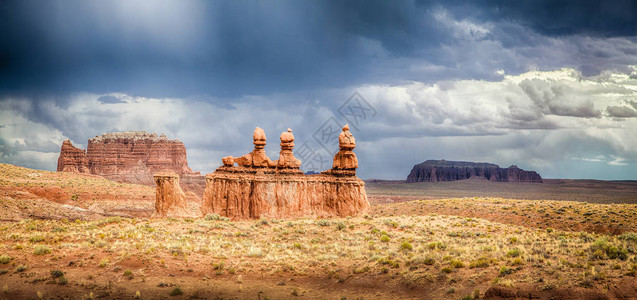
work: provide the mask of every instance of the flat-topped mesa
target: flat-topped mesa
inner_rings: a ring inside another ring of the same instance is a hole
[[[183,187],[202,196],[205,183],[203,176],[198,172],[193,172],[188,165],[185,145],[177,139],[171,140],[164,135],[139,131],[123,132],[107,133],[89,139],[86,151],[73,147],[69,140],[63,143],[58,162],[58,171],[62,171],[93,174],[102,176],[108,179],[125,182],[149,185],[155,185],[152,174],[164,170],[172,170],[182,177]]]
[[[156,189],[156,193],[155,212],[153,213],[153,217],[187,217],[188,215],[187,211],[186,196],[179,184],[179,175],[171,170],[165,170],[154,174],[153,176],[157,186]]]
[[[369,210],[370,206],[366,194],[363,181],[354,175],[358,164],[355,154],[351,151],[356,145],[347,125],[339,138],[340,150],[335,157],[334,168],[316,175],[305,175],[300,169],[301,161],[295,158],[293,153],[294,137],[291,128],[281,134],[281,145],[280,157],[276,162],[268,159],[263,149],[265,145],[265,132],[257,127],[253,136],[255,147],[253,152],[238,158],[227,156],[222,159],[223,165],[214,172],[206,175],[206,187],[202,202],[201,211],[203,215],[214,213],[234,219],[269,218],[351,216],[362,214]]]
[[[507,182],[519,182],[542,183],[542,179],[540,175],[534,171],[528,171],[520,169],[514,165],[507,168],[500,168],[497,164],[459,161],[433,160],[428,160],[414,166],[407,178],[407,182],[428,182],[451,181],[467,179],[474,177],[483,178],[490,181]]]

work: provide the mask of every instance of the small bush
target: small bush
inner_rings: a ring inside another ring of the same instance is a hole
[[[60,270],[51,270],[50,273],[52,278],[58,278],[64,276],[64,273]]]
[[[426,257],[423,261],[424,264],[427,265],[433,265],[435,263],[435,259],[430,257]]]
[[[323,227],[328,226],[330,225],[330,221],[324,219],[320,219],[315,222],[318,226],[322,226]]]
[[[484,268],[489,266],[490,265],[490,261],[485,257],[481,257],[474,261],[469,264],[470,269],[471,268]]]
[[[508,257],[519,257],[521,253],[519,249],[515,248],[510,250],[506,253],[507,258]]]
[[[34,249],[34,255],[41,255],[50,254],[51,252],[51,251],[48,247],[41,245],[36,245]]]
[[[45,237],[37,235],[30,237],[30,242],[35,243],[41,242],[45,240]]]
[[[0,263],[3,264],[7,264],[13,259],[9,256],[7,255],[4,255],[0,256]]]
[[[129,279],[132,279],[133,278],[133,274],[131,270],[125,270],[123,274],[123,275]]]
[[[171,296],[176,296],[183,295],[183,291],[179,288],[181,287],[175,287],[175,288],[171,290],[170,295]]]
[[[382,235],[380,239],[381,242],[389,242],[390,240],[390,238],[386,235]]]
[[[25,265],[19,265],[15,268],[15,272],[17,273],[25,271],[28,267]]]
[[[453,259],[450,263],[451,267],[456,268],[463,268],[465,266],[463,262],[462,261],[457,259]]]
[[[499,271],[499,276],[502,277],[504,276],[512,273],[512,270],[505,266],[502,266]]]
[[[403,250],[409,250],[409,251],[413,250],[413,246],[407,241],[403,241],[400,246],[400,249]]]
[[[441,250],[446,248],[446,245],[444,243],[440,242],[432,242],[427,244],[427,248],[429,248],[431,250]]]
[[[628,250],[620,246],[617,246],[610,244],[607,238],[600,238],[591,246],[590,250],[592,253],[592,259],[604,259],[604,254],[610,259],[615,259],[626,260],[628,257]]]
[[[346,227],[346,225],[342,222],[338,222],[336,226],[338,231],[345,229]]]
[[[452,268],[448,267],[445,267],[441,269],[441,272],[446,273],[447,273],[447,274],[452,272]]]
[[[220,216],[218,214],[214,214],[214,213],[212,214],[207,214],[204,219],[207,221],[215,221],[220,219]]]
[[[104,258],[100,261],[99,266],[100,267],[104,267],[108,265],[110,261],[109,260],[108,258]]]

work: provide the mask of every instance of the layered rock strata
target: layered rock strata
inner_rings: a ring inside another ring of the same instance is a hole
[[[222,159],[223,165],[214,172],[206,175],[206,186],[201,208],[202,215],[214,213],[234,219],[265,218],[290,218],[308,216],[322,217],[359,215],[368,211],[370,206],[366,195],[364,182],[355,176],[357,164],[355,154],[351,151],[354,147],[343,144],[341,149],[348,148],[350,152],[347,161],[352,162],[352,157],[356,164],[346,164],[347,169],[332,169],[317,175],[305,175],[300,169],[301,161],[295,158],[292,151],[294,146],[294,137],[289,129],[281,134],[281,151],[279,160],[272,161],[261,151],[265,145],[265,135],[261,129],[257,127],[253,136],[255,147],[254,151],[239,158],[229,156]],[[341,161],[335,165],[342,166]],[[355,143],[352,135],[351,142]],[[238,166],[233,165],[237,162]]]
[[[414,166],[407,178],[407,182],[428,182],[451,181],[467,179],[473,177],[481,177],[491,181],[504,182],[519,182],[542,183],[542,179],[540,175],[534,171],[528,171],[520,169],[514,165],[507,168],[500,168],[497,164],[455,161],[437,160],[428,160],[420,164]]]
[[[152,217],[184,217],[188,216],[187,209],[186,196],[179,184],[179,175],[170,169],[166,171],[158,172],[153,175],[156,185],[156,194],[155,211]]]
[[[183,188],[192,191],[201,196],[205,185],[205,178],[198,172],[193,172],[188,166],[185,144],[178,140],[170,140],[164,135],[158,136],[154,133],[148,133],[141,131],[108,133],[89,139],[87,149],[83,150],[75,147],[68,140],[63,143],[58,163],[58,171],[85,173],[99,175],[111,180],[148,185],[155,185],[153,174],[163,170],[171,170],[182,176]]]

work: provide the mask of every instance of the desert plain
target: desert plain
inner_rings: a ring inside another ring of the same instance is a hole
[[[55,299],[62,298],[85,299],[109,298],[132,299],[381,299],[399,298],[428,299],[629,299],[637,297],[637,181],[612,182],[569,180],[545,180],[545,184],[488,182],[477,179],[448,182],[407,183],[396,181],[367,180],[366,187],[372,209],[360,217],[231,220],[215,214],[198,217],[201,198],[187,192],[188,208],[193,218],[150,218],[154,210],[155,191],[152,187],[111,181],[98,176],[36,170],[0,163],[0,299]]]

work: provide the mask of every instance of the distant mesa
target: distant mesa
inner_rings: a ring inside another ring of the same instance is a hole
[[[129,131],[125,132],[106,133],[88,140],[87,150],[76,148],[69,140],[63,141],[57,167],[57,171],[99,175],[110,180],[154,186],[155,182],[153,174],[160,171],[171,170],[181,177],[181,187],[187,191],[192,191],[201,197],[205,186],[205,177],[198,172],[192,171],[187,162],[186,148],[181,141],[168,139],[164,134],[158,136],[154,133],[149,133],[142,131]]]
[[[480,177],[490,181],[503,182],[519,182],[542,183],[542,178],[537,172],[523,170],[514,165],[507,168],[500,168],[497,164],[459,161],[433,160],[428,160],[414,166],[407,178],[407,182],[429,182],[452,181],[467,179],[474,177]]]

